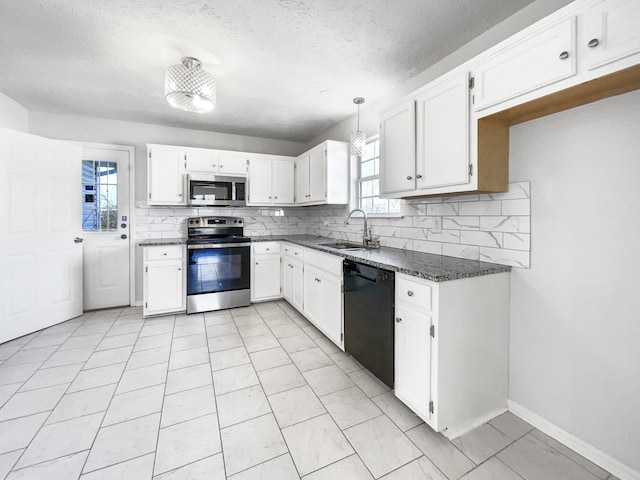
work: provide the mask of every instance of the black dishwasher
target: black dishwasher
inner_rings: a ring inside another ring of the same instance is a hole
[[[394,288],[395,276],[393,272],[350,261],[345,259],[343,263],[344,283],[344,342],[345,350],[389,387],[393,388],[394,376]]]

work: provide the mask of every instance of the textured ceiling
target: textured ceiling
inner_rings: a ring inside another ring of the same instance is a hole
[[[356,111],[351,99],[360,95],[373,102],[533,0],[252,0],[3,0],[0,4],[0,90],[30,110],[92,116],[306,142]],[[218,105],[212,113],[198,114],[174,110],[164,100],[164,72],[167,66],[178,63],[182,56],[196,56],[217,79]]]

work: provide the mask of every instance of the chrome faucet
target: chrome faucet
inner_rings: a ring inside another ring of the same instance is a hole
[[[380,243],[378,239],[374,240],[371,233],[371,229],[368,228],[368,221],[366,212],[361,209],[357,208],[350,211],[347,217],[344,222],[345,225],[348,225],[351,217],[355,212],[361,212],[363,216],[364,222],[363,246],[368,249],[375,249],[380,247]]]

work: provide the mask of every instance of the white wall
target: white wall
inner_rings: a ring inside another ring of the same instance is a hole
[[[31,111],[29,118],[29,133],[57,139],[126,145],[135,147],[136,175],[136,200],[142,201],[146,200],[146,143],[150,143],[254,152],[287,155],[297,155],[304,150],[304,144],[286,141],[179,128],[82,116],[60,115]]]
[[[640,283],[640,198],[637,191],[640,171],[640,90],[512,127],[510,134],[511,181],[531,180],[532,242],[530,270],[514,269],[511,276],[510,400],[640,472]]]
[[[0,92],[0,127],[27,132],[28,128],[29,113],[27,109],[9,97]]]
[[[486,50],[573,1],[571,0],[537,0],[480,35],[439,62],[408,80],[404,84],[390,92],[376,102],[367,102],[361,107],[360,120],[361,129],[369,136],[377,135],[379,131],[379,113],[397,103],[400,99]],[[320,134],[306,145],[310,148],[328,139],[344,141],[349,141],[350,133],[356,126],[356,106],[353,105],[354,115],[337,124],[328,130]]]

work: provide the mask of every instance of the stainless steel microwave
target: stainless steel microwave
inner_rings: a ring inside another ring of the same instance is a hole
[[[246,203],[245,191],[246,185],[246,178],[242,177],[236,177],[222,176],[210,174],[191,174],[187,176],[188,182],[188,205],[193,206],[244,206]]]

